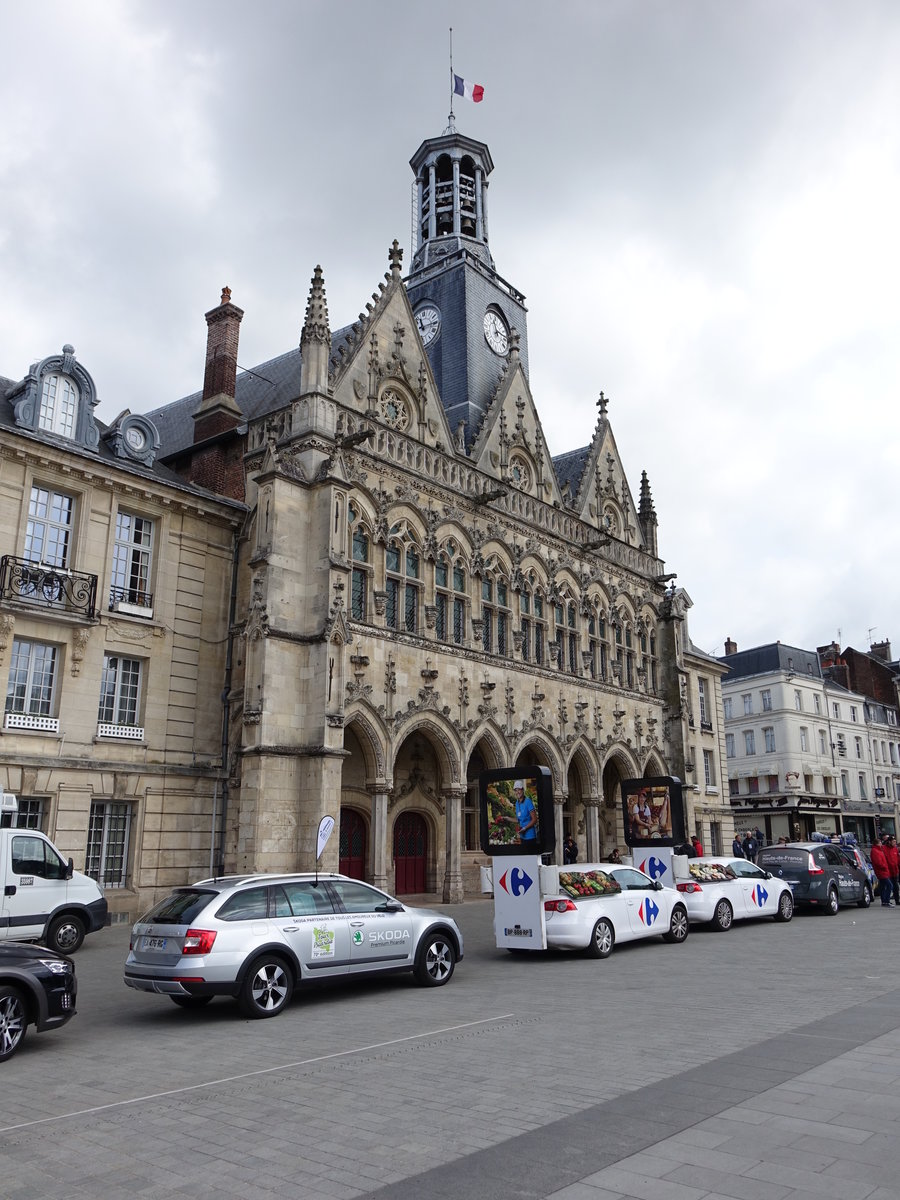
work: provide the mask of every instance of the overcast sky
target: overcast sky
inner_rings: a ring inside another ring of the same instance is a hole
[[[729,635],[743,648],[779,639],[808,649],[833,640],[865,650],[870,639],[900,641],[897,488],[900,454],[897,411],[900,352],[900,7],[895,0],[517,0],[332,2],[200,0],[0,0],[0,375],[20,379],[31,363],[71,342],[98,387],[101,420],[153,408],[201,388],[207,330],[203,317],[227,283],[243,310],[240,365],[250,367],[297,345],[312,269],[323,266],[332,329],[354,320],[384,274],[391,239],[410,247],[412,152],[445,129],[449,105],[448,25],[453,24],[454,70],[486,90],[481,105],[456,98],[457,128],[491,148],[490,237],[497,270],[528,297],[531,388],[554,455],[590,442],[601,388],[634,494],[647,469],[659,518],[659,551],[694,601],[689,632],[703,650],[720,654]]]

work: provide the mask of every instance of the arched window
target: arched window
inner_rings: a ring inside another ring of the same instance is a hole
[[[418,631],[419,596],[421,561],[418,549],[414,543],[393,539],[387,546],[385,552],[387,604],[386,609],[386,623],[391,628],[413,633]]]
[[[58,373],[51,373],[44,376],[40,403],[39,428],[69,438],[74,436],[79,396],[78,388],[69,377]]]
[[[535,575],[533,571],[528,575],[528,580],[520,595],[520,605],[523,660],[543,665],[546,653],[546,625],[544,601],[542,594],[536,585]]]
[[[486,652],[506,656],[509,652],[509,632],[511,616],[509,610],[509,587],[505,578],[486,575],[482,581],[483,648]]]
[[[435,567],[436,636],[440,641],[462,645],[466,635],[466,570],[457,556],[457,545],[451,540],[438,556]]]
[[[588,633],[591,656],[591,677],[596,680],[608,681],[609,669],[609,650],[607,636],[607,625],[605,615],[598,609],[594,609],[588,620]]]
[[[365,528],[359,519],[359,514],[352,504],[348,506],[348,521],[351,533],[351,553],[353,565],[351,575],[350,614],[352,619],[363,621],[367,620],[369,591],[371,575],[370,552],[370,538]]]

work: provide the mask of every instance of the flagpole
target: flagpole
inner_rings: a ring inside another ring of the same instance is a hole
[[[451,128],[454,123],[453,101],[454,91],[453,60],[452,55],[452,27],[449,28],[449,48],[450,70],[450,110],[449,119]]]

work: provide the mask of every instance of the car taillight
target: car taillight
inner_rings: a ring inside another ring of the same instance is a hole
[[[546,900],[544,906],[546,912],[556,912],[577,911],[577,907],[573,901],[569,899],[560,899],[556,900]]]
[[[810,875],[818,875],[824,873],[824,869],[816,865],[812,852],[808,856],[809,861],[808,866],[808,871]]]
[[[189,929],[185,937],[182,955],[203,955],[210,951],[217,936],[216,931]]]
[[[686,893],[699,893],[703,890],[699,884],[692,882],[687,882],[685,883],[677,883],[676,887],[678,891]]]

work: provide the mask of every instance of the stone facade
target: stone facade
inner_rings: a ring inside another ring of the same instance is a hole
[[[127,454],[114,427],[82,436],[89,413],[61,434],[50,428],[46,412],[34,430],[16,419],[24,386],[1,380],[0,399],[2,504],[0,514],[0,667],[8,683],[0,745],[0,784],[19,798],[19,821],[42,828],[77,866],[101,878],[114,913],[133,914],[146,897],[201,871],[212,861],[214,804],[221,773],[222,707],[233,547],[244,510],[232,502],[202,493],[153,463],[148,468],[139,438],[126,443],[142,456]],[[39,392],[54,379],[59,391],[70,385],[76,407],[90,403],[85,374],[72,353],[66,362],[52,361],[35,375]]]
[[[30,490],[36,478],[77,491],[76,566],[95,580],[97,608],[74,619],[0,594],[0,651],[9,665],[14,638],[38,639],[60,648],[57,683],[46,703],[56,732],[4,729],[0,757],[5,788],[46,802],[34,818],[81,865],[105,854],[103,819],[127,814],[127,853],[117,885],[120,910],[144,908],[171,885],[216,872],[312,869],[319,821],[327,813],[341,822],[320,862],[401,894],[432,893],[451,903],[481,888],[477,780],[487,767],[544,765],[552,775],[558,847],[571,832],[585,861],[625,846],[618,784],[625,778],[673,774],[686,780],[687,832],[728,846],[730,810],[721,793],[720,666],[690,643],[687,593],[673,586],[657,547],[657,518],[646,474],[635,502],[601,392],[588,445],[552,457],[528,381],[524,297],[497,275],[487,244],[486,178],[493,165],[486,147],[449,131],[416,155],[421,237],[409,278],[394,242],[387,273],[354,324],[331,331],[322,269],[312,275],[299,347],[244,374],[237,371],[240,310],[227,289],[209,314],[204,390],[141,418],[153,454],[137,463],[137,436],[81,422],[94,443],[21,428],[4,452],[3,536],[10,555],[28,542]],[[152,602],[106,604],[123,508],[152,528]],[[132,729],[97,729],[98,695],[110,698],[110,654],[141,680]],[[110,445],[121,452],[101,469],[86,460]],[[24,384],[5,388],[12,409]]]

